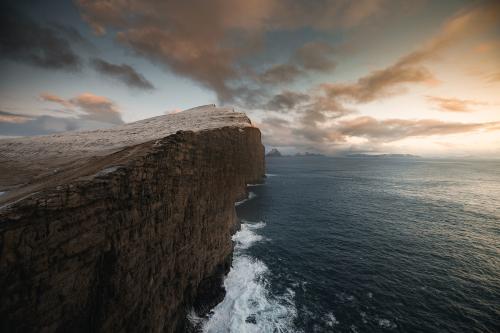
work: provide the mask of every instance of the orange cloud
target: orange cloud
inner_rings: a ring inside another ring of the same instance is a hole
[[[468,10],[460,12],[445,23],[437,34],[416,50],[403,56],[392,65],[383,69],[374,71],[350,84],[324,84],[320,87],[330,97],[336,97],[357,103],[365,103],[399,93],[404,92],[402,85],[413,83],[434,84],[438,82],[431,72],[421,65],[426,61],[437,58],[440,52],[454,43],[494,27],[500,22],[500,3],[492,3],[482,6],[478,6]]]
[[[64,99],[56,95],[46,93],[39,95],[42,100],[59,104],[67,108],[73,109],[77,108],[85,114],[79,116],[80,119],[92,120],[102,122],[116,124],[122,124],[123,122],[121,115],[116,105],[109,99],[105,97],[96,95],[89,93],[84,93],[70,99]]]
[[[436,105],[439,110],[449,112],[472,112],[476,110],[470,108],[471,106],[478,105],[487,105],[487,103],[477,101],[473,100],[463,100],[455,98],[445,98],[433,96],[426,96],[428,101]]]
[[[326,95],[335,98],[343,99],[350,102],[361,103],[365,103],[404,92],[404,89],[401,88],[403,84],[418,83],[424,83],[431,84],[436,81],[432,73],[425,68],[420,66],[407,67],[396,64],[381,70],[376,70],[365,76],[360,78],[356,83],[348,84],[322,84],[320,87]]]
[[[343,135],[362,137],[373,139],[381,139],[387,141],[393,141],[402,139],[408,137],[417,137],[439,135],[445,135],[469,132],[485,129],[498,125],[498,122],[488,123],[468,123],[448,122],[432,119],[421,119],[417,120],[399,119],[394,119],[378,120],[372,117],[364,116],[349,120],[339,121],[337,128]]]
[[[48,93],[43,93],[40,95],[40,99],[44,101],[56,103],[61,105],[65,107],[66,108],[71,108],[72,106],[72,104],[70,102],[63,99],[58,96]]]
[[[83,19],[99,34],[105,34],[108,27],[115,29],[118,41],[134,50],[138,54],[165,65],[172,71],[190,78],[215,91],[221,101],[231,101],[236,96],[246,91],[246,84],[239,81],[254,79],[245,66],[241,64],[243,58],[261,50],[264,45],[263,34],[271,30],[293,30],[308,27],[318,30],[346,29],[360,25],[381,13],[385,0],[361,0],[357,1],[337,0],[326,0],[315,2],[309,2],[298,0],[216,0],[212,1],[198,0],[173,1],[153,0],[144,1],[140,0],[76,0]],[[304,50],[300,56],[306,68],[333,67],[333,63],[320,54],[312,55],[315,51],[312,46],[310,50]],[[280,68],[264,75],[264,82],[274,81],[278,79],[292,80],[292,67],[285,72]]]

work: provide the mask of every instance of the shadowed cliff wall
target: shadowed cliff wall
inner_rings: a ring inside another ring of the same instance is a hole
[[[184,131],[156,140],[125,148],[110,155],[91,160],[88,167],[103,164],[107,167],[96,174],[75,179],[9,204],[0,209],[0,332],[38,331],[55,332],[95,331],[118,332],[171,332],[184,330],[186,312],[193,306],[205,311],[221,299],[220,289],[222,275],[229,268],[232,250],[231,234],[236,229],[234,202],[245,194],[246,183],[259,182],[264,174],[264,151],[258,128],[230,126],[194,132]]]

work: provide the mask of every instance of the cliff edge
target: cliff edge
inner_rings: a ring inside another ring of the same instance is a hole
[[[67,133],[36,137],[0,140],[0,193],[0,238],[0,331],[11,332],[39,331],[178,332],[186,330],[186,314],[194,308],[199,313],[204,313],[222,298],[222,278],[230,267],[233,244],[230,237],[237,227],[234,203],[246,193],[246,184],[260,181],[264,174],[264,151],[259,132],[244,114],[229,109],[205,106],[170,115],[157,117],[104,130]]]

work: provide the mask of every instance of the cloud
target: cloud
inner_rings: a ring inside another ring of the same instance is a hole
[[[334,48],[330,44],[323,42],[316,41],[314,42],[309,42],[305,44],[300,48],[296,52],[295,56],[295,60],[305,69],[309,70],[324,71],[329,71],[333,70],[336,66],[336,62],[330,58],[334,52]]]
[[[459,12],[444,23],[440,30],[437,34],[421,47],[415,51],[406,55],[399,60],[398,65],[414,65],[430,59],[435,59],[442,50],[456,43],[498,26],[500,19],[500,3],[493,1],[488,1],[485,3],[479,3],[472,7],[467,8]]]
[[[110,63],[102,59],[96,58],[92,60],[93,67],[100,73],[108,76],[124,83],[130,87],[139,89],[150,90],[154,89],[153,84],[149,81],[141,74],[137,72],[134,68],[129,65],[125,64],[116,64]]]
[[[68,131],[80,129],[83,127],[79,124],[79,120],[75,118],[66,118],[50,116],[46,115],[30,117],[25,117],[21,115],[16,115],[24,120],[20,122],[16,122],[6,121],[0,116],[0,133],[4,136],[22,136],[43,135],[58,132]]]
[[[487,103],[472,100],[463,100],[455,98],[447,98],[432,96],[426,96],[427,100],[437,106],[439,110],[447,112],[474,112],[475,110],[470,108],[472,107],[470,106],[487,105]]]
[[[444,23],[439,32],[418,49],[403,56],[390,66],[380,70],[376,70],[360,78],[355,83],[329,84],[323,84],[322,88],[328,96],[338,98],[349,102],[360,103],[367,103],[382,98],[405,92],[404,86],[408,84],[434,84],[438,81],[429,70],[423,66],[424,62],[438,58],[441,51],[448,47],[473,35],[494,27],[500,20],[500,3],[490,3],[485,5],[475,7],[460,12]]]
[[[301,70],[295,66],[291,64],[282,64],[271,67],[263,73],[259,75],[259,80],[263,83],[270,84],[274,84],[289,83],[293,81],[302,74]]]
[[[25,136],[42,135],[60,132],[78,130],[90,130],[109,127],[113,124],[75,117],[63,117],[48,115],[41,115],[37,116],[33,115],[29,115],[0,111],[0,136]]]
[[[284,0],[286,1],[274,1],[273,19],[270,24],[274,27],[284,29],[294,29],[304,27],[309,27],[323,31],[329,31],[340,28],[346,29],[355,27],[363,24],[369,21],[383,12],[383,8],[389,2],[384,0],[360,0],[356,1],[342,0],[326,0],[310,2],[311,1]]]
[[[0,111],[0,132],[2,136],[23,136],[42,135],[59,132],[78,130],[90,130],[110,127],[114,125],[123,123],[121,116],[115,104],[107,98],[87,93],[82,94],[70,99],[65,99],[53,94],[45,93],[40,95],[40,100],[48,102],[55,103],[63,107],[63,109],[53,111],[55,115],[29,115]]]
[[[416,137],[440,135],[445,135],[470,132],[489,128],[498,124],[498,122],[488,123],[469,123],[447,122],[431,119],[410,120],[406,119],[392,119],[378,120],[372,117],[367,116],[363,116],[354,119],[339,121],[336,127],[337,131],[346,136],[362,137],[377,140],[393,141],[403,139],[409,137]]]
[[[349,147],[352,143],[352,139],[363,139],[367,146],[375,147],[380,144],[384,144],[413,137],[427,137],[448,135],[481,131],[492,131],[500,129],[500,122],[472,123],[449,122],[433,119],[385,119],[381,120],[367,116],[362,116],[347,120],[339,120],[325,124],[325,120],[320,114],[312,112],[304,115],[310,119],[304,119],[300,122],[291,122],[272,117],[264,118],[259,126],[262,130],[264,143],[268,145],[279,147],[291,146],[301,149],[307,149],[315,151],[331,152]]]
[[[362,116],[345,120],[344,116],[356,113],[347,103],[360,104],[367,103],[404,93],[408,86],[418,84],[435,85],[438,81],[426,66],[428,62],[438,59],[445,50],[468,38],[493,27],[498,16],[498,6],[487,4],[468,8],[460,12],[444,23],[439,32],[414,51],[403,55],[392,64],[384,68],[372,71],[353,82],[329,83],[321,84],[305,93],[286,91],[271,96],[264,109],[285,112],[294,121],[284,124],[271,118],[265,118],[262,123],[264,141],[268,144],[276,146],[312,147],[316,150],[330,151],[357,142],[362,142],[366,145],[375,146],[412,137],[427,137],[479,131],[492,131],[498,127],[498,123],[468,123],[448,122],[432,119],[389,119],[379,120],[372,117]],[[450,111],[469,111],[473,105],[478,105],[482,102],[434,97],[428,100]],[[293,56],[294,64],[305,71],[305,67],[314,67],[299,64],[298,57]],[[330,53],[326,59],[334,64],[331,56],[334,50],[329,48]]]
[[[73,106],[71,102],[64,99],[56,95],[48,93],[43,93],[40,95],[40,99],[43,101],[51,102],[59,104],[68,109],[72,107]]]
[[[0,111],[0,123],[6,123],[19,124],[24,123],[32,119],[34,118],[26,115],[16,114],[4,111]]]
[[[489,76],[488,81],[491,82],[500,82],[500,72],[496,72],[498,73],[493,73],[490,75]]]
[[[72,48],[71,43],[83,43],[84,39],[75,29],[57,24],[42,24],[34,20],[13,7],[10,3],[3,3],[0,7],[0,57],[14,61],[27,63],[39,67],[49,69],[74,70],[79,70],[81,63],[81,59]]]
[[[336,62],[331,57],[335,49],[329,44],[322,42],[316,41],[314,42],[308,42],[298,49],[287,63],[275,65],[258,75],[258,81],[265,84],[279,84],[290,83],[301,77],[306,76],[310,71],[315,72],[319,71],[324,72],[331,72],[336,66]]]
[[[287,111],[292,110],[300,104],[309,100],[310,96],[306,94],[289,91],[284,91],[277,94],[272,97],[267,103],[264,107],[266,109],[276,111]]]
[[[384,1],[372,0],[362,0],[354,2],[345,0],[324,0],[312,3],[300,0],[217,0],[213,1],[195,0],[177,1],[145,0],[113,0],[103,1],[77,0],[77,4],[83,17],[99,36],[111,31],[119,42],[129,47],[138,54],[164,65],[174,72],[192,79],[214,91],[221,102],[228,102],[241,97],[240,92],[242,87],[257,83],[249,72],[245,58],[262,50],[265,44],[263,36],[269,31],[309,28],[318,30],[347,29],[364,23],[381,12]],[[260,77],[265,83],[288,82],[298,75],[297,70],[289,64],[272,69]],[[332,63],[314,51],[321,51],[321,47],[312,45],[298,56],[308,68],[332,67]]]
[[[401,85],[413,83],[426,83],[431,84],[436,81],[432,73],[423,67],[402,67],[397,64],[384,69],[374,71],[367,75],[362,77],[352,84],[323,84],[321,87],[327,95],[333,98],[335,97],[349,102],[362,103],[367,103],[382,98],[388,97],[405,91]]]
[[[70,99],[64,99],[52,94],[45,93],[40,95],[40,98],[44,101],[51,102],[59,104],[65,108],[75,111],[80,111],[77,115],[79,119],[89,120],[94,121],[113,124],[122,124],[123,122],[121,115],[116,105],[112,101],[105,97],[99,96],[89,93],[84,93]]]

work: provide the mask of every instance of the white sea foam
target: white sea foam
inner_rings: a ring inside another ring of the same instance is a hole
[[[338,324],[339,324],[339,322],[336,318],[334,314],[331,312],[330,312],[326,314],[324,319],[327,326],[332,327]]]
[[[235,206],[238,206],[244,203],[245,202],[250,200],[256,197],[257,195],[253,192],[250,191],[247,198],[244,199],[235,203]]]
[[[263,186],[266,184],[264,183],[257,183],[255,184],[247,184],[247,187],[250,187]]]
[[[387,319],[381,318],[379,318],[378,321],[378,325],[383,328],[389,328],[393,329],[397,327],[397,325],[391,321]]]
[[[266,172],[265,176],[268,177],[273,177],[278,175],[276,174],[267,174]]]
[[[269,292],[266,276],[269,272],[268,267],[261,261],[248,255],[245,251],[256,242],[260,241],[264,238],[255,231],[264,227],[266,223],[248,223],[244,221],[241,226],[241,230],[234,235],[235,249],[232,267],[224,282],[226,293],[225,299],[213,309],[209,318],[203,326],[203,332],[210,333],[235,333],[298,332],[293,327],[293,321],[296,316],[293,291],[289,290],[285,295],[275,296]]]
[[[247,249],[252,246],[256,242],[262,240],[263,238],[262,236],[254,232],[254,230],[259,229],[265,226],[265,222],[261,222],[252,224],[246,223],[242,223],[240,231],[233,235],[232,240],[235,241],[235,251],[239,251]]]

